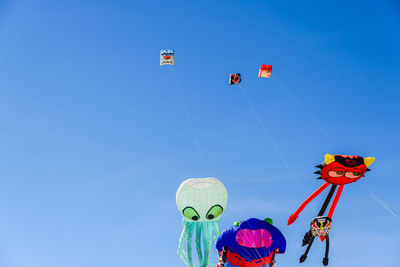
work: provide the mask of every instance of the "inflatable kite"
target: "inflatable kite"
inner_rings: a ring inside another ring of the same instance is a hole
[[[183,230],[179,241],[178,254],[183,262],[189,267],[194,267],[192,255],[192,235],[196,233],[195,241],[199,264],[200,267],[205,267],[209,264],[209,253],[214,231],[214,240],[219,234],[219,230],[217,222],[220,221],[222,214],[226,207],[228,197],[226,188],[220,181],[215,178],[195,178],[184,181],[180,186],[176,195],[176,201],[178,209],[183,216]],[[201,241],[203,241],[203,251],[201,248]],[[186,251],[183,249],[186,242]]]
[[[229,79],[229,85],[238,84],[240,84],[241,80],[241,76],[240,73],[235,73],[237,74],[230,74]]]
[[[261,65],[259,72],[259,77],[263,77],[270,78],[272,73],[272,65],[268,65],[262,64],[264,65]]]
[[[315,166],[320,169],[314,173],[321,176],[317,179],[322,179],[326,182],[321,186],[305,200],[295,212],[288,218],[288,225],[292,224],[298,217],[302,211],[310,202],[330,185],[331,187],[327,196],[317,216],[311,223],[311,227],[310,231],[306,233],[303,239],[303,246],[308,245],[305,253],[300,258],[300,262],[304,262],[316,236],[320,237],[321,241],[327,240],[325,257],[323,260],[323,265],[328,265],[329,237],[328,235],[331,227],[331,219],[344,187],[344,185],[355,182],[362,178],[369,169],[368,168],[375,160],[375,158],[371,157],[364,158],[359,156],[335,155],[325,154],[325,160],[321,165]],[[327,217],[323,216],[338,186],[338,189],[329,210]],[[317,227],[320,227],[321,232],[327,234],[315,234],[318,232]]]
[[[307,243],[309,244],[304,254],[300,257],[300,262],[304,262],[307,257],[307,255],[316,236],[317,237],[324,239],[324,237],[326,241],[325,256],[323,260],[323,263],[325,266],[328,265],[329,243],[329,233],[331,229],[332,224],[332,220],[329,217],[325,216],[318,216],[311,221],[310,225],[310,229],[303,240],[303,245],[304,247]]]
[[[175,54],[174,50],[161,50],[160,53],[160,65],[174,65],[175,59]]]
[[[238,223],[222,232],[217,241],[216,247],[220,255],[220,259],[217,267],[224,267],[227,262],[230,266],[247,267],[258,267],[266,265],[273,267],[276,265],[275,254],[281,254],[285,252],[286,248],[286,241],[284,236],[277,228],[272,225],[272,220],[270,219],[261,220],[254,218],[252,218],[245,221]]]

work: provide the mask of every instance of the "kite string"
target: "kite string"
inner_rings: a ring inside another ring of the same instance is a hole
[[[335,250],[337,256],[338,254],[338,257],[341,263],[346,267],[347,267],[347,265],[343,259],[340,252],[339,251],[336,247],[334,243],[335,242],[331,242],[334,240],[330,240],[331,245],[332,245],[334,250]]]
[[[246,101],[250,107],[258,122],[260,126],[269,140],[273,147],[276,152],[291,176],[294,180],[297,185],[304,195],[307,196],[304,189],[303,188],[300,183],[299,183],[297,178],[289,166],[283,154],[278,147],[269,131],[262,120],[255,107],[252,103],[245,90],[243,86],[239,86],[242,93]]]
[[[373,179],[370,178],[365,180],[368,187],[370,182],[372,184],[371,188],[375,190],[375,192],[379,195],[381,200],[390,208],[396,216],[397,218],[398,216],[396,212],[394,212],[397,209],[388,201],[387,201],[383,195],[384,194],[381,194],[377,186],[373,180]]]
[[[215,176],[215,174],[212,170],[203,153],[200,147],[200,144],[194,128],[192,120],[183,94],[183,91],[178,81],[177,76],[176,76],[174,67],[172,66],[171,68],[172,72],[176,85],[177,89],[182,105],[184,109],[187,120],[191,130],[192,136],[193,139],[198,152],[201,159],[206,169],[211,175]]]
[[[387,201],[384,198],[379,192],[377,188],[376,189],[372,189],[374,188],[367,183],[370,182],[373,184],[372,180],[368,179],[365,179],[365,184],[360,184],[365,187],[366,187],[367,192],[369,193],[369,196],[379,204],[394,217],[397,219],[399,219],[398,215],[397,214],[394,210],[393,206]]]
[[[273,77],[271,78],[278,86],[296,105],[310,120],[333,144],[337,145],[337,143],[328,133],[328,132],[324,130],[318,122],[299,102],[293,95],[289,93],[289,91],[285,89],[285,87],[275,78]]]
[[[384,203],[382,199],[380,199],[368,189],[367,188],[367,192],[371,195],[369,196],[376,201],[384,208],[395,217],[397,218],[397,214],[388,206]]]
[[[390,204],[390,202],[386,201],[382,194],[380,192],[378,188],[375,184],[372,179],[368,178],[370,179],[363,179],[365,182],[365,184],[361,184],[365,187],[366,187],[367,191],[368,192],[370,197],[374,200],[382,207],[386,210],[394,217],[398,219],[399,219],[398,215],[397,214],[394,210],[395,210],[393,206],[393,205]]]

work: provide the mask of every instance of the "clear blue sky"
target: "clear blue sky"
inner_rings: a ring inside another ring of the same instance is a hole
[[[279,157],[237,86],[228,86],[228,73],[239,72],[244,76],[242,86],[305,193],[309,194],[321,184],[313,173],[315,165],[321,162],[325,153],[359,154],[378,158],[363,181],[346,186],[335,214],[331,237],[336,248],[331,250],[330,266],[400,266],[400,241],[399,218],[394,217],[371,196],[368,191],[399,213],[400,121],[400,4],[396,1],[254,1],[41,1],[16,1],[0,1],[0,267],[72,267],[184,266],[176,254],[181,227],[181,216],[176,208],[175,193],[180,183],[186,178],[215,176],[225,183],[229,194],[228,207],[219,226],[223,229],[235,221],[251,217],[271,217],[288,239],[287,253],[278,257],[279,266],[296,266],[302,252],[301,239],[315,213],[311,206],[305,209],[296,223],[287,228],[287,218],[305,197]],[[160,49],[176,49],[175,70],[201,151],[210,168],[206,168],[197,148],[170,68],[158,66]],[[317,241],[303,266],[322,266],[323,244]],[[329,140],[323,133],[276,84],[280,82],[334,141]],[[257,79],[259,64],[273,64],[273,79]],[[319,198],[312,203],[316,209],[321,205],[323,199]]]

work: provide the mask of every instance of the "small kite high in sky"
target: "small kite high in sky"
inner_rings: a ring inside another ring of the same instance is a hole
[[[175,61],[175,54],[174,50],[161,50],[160,53],[160,65],[174,65]]]
[[[229,79],[229,85],[231,85],[236,84],[236,85],[240,84],[241,80],[241,76],[240,73],[235,73],[237,74],[230,74]]]
[[[262,77],[270,78],[272,74],[272,65],[268,65],[262,64],[259,71],[259,75],[257,76]]]

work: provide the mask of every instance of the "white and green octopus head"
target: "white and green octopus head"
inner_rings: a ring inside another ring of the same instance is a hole
[[[193,222],[200,222],[219,221],[223,212],[227,205],[227,199],[228,197],[226,188],[218,179],[211,177],[207,178],[194,178],[185,180],[180,186],[176,195],[176,199],[178,210],[182,213],[184,221]]]

